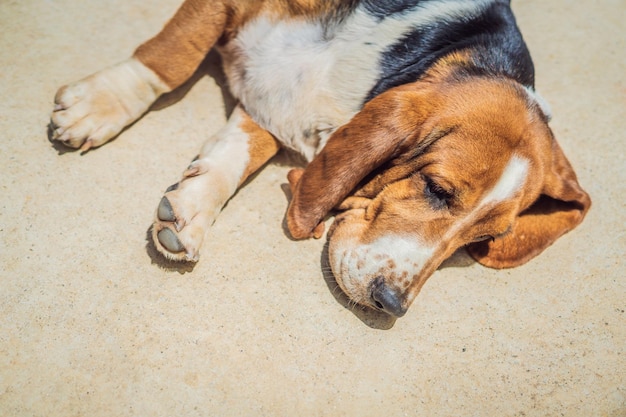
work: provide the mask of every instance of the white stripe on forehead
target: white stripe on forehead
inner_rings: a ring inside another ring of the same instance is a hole
[[[469,224],[473,224],[486,206],[506,200],[514,196],[522,188],[526,181],[529,165],[529,161],[514,154],[505,167],[498,181],[492,189],[486,194],[475,208],[466,216],[460,219],[454,224],[450,228],[445,234],[441,241],[443,243],[447,242],[455,236],[461,230]]]
[[[511,197],[521,189],[525,182],[529,165],[529,161],[516,155],[513,155],[504,169],[499,180],[491,190],[483,199],[479,205],[478,208],[490,203],[502,201]]]

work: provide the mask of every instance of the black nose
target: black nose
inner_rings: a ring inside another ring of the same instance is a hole
[[[406,313],[407,309],[402,305],[401,296],[396,291],[385,284],[384,277],[377,277],[372,284],[371,296],[373,301],[376,306],[387,313],[397,317],[401,317]]]

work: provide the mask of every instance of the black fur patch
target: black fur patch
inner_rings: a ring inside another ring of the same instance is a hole
[[[414,29],[385,51],[380,61],[381,75],[379,80],[369,93],[366,101],[393,87],[416,81],[438,60],[454,51],[470,50],[473,62],[473,68],[466,68],[477,75],[492,76],[503,76],[511,78],[526,86],[534,87],[534,67],[530,55],[517,26],[508,1],[493,3],[477,16],[448,21],[444,20]],[[417,5],[420,1],[398,1],[377,3],[378,9],[371,9],[372,14],[395,10],[407,10],[410,4]],[[364,2],[369,5],[374,2]]]
[[[393,14],[400,14],[416,7],[420,3],[428,2],[428,0],[363,0],[361,4],[369,14],[376,17],[381,20]]]

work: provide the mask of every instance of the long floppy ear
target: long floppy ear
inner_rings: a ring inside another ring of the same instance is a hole
[[[520,214],[510,233],[499,239],[475,243],[468,246],[468,251],[473,258],[483,265],[494,268],[506,268],[518,266],[528,261],[539,254],[561,236],[574,228],[581,223],[591,205],[591,201],[587,193],[582,189],[578,183],[576,175],[557,142],[552,138],[552,158],[551,165],[546,168],[544,183],[542,193],[536,202]]]
[[[424,96],[430,96],[428,89],[413,85],[392,89],[372,99],[363,108],[350,122],[340,128],[331,136],[323,149],[306,168],[301,176],[292,176],[291,183],[293,196],[287,212],[287,225],[293,238],[300,239],[319,236],[323,230],[318,227],[326,215],[339,203],[372,171],[386,162],[406,151],[420,133],[420,128],[426,119],[432,105]]]

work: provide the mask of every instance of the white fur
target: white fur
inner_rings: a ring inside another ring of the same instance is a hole
[[[529,161],[516,155],[513,155],[505,167],[498,182],[482,200],[477,209],[478,210],[487,205],[493,203],[503,201],[512,197],[521,189],[525,182],[527,176],[529,165]]]
[[[78,147],[87,139],[95,146],[99,146],[116,135],[126,126],[139,118],[162,93],[169,91],[169,87],[151,70],[133,57],[113,66],[105,69],[61,89],[55,98],[56,105],[51,120],[55,128],[53,138],[64,142],[71,146]]]
[[[228,122],[215,136],[204,144],[197,162],[201,161],[209,166],[228,182],[223,185],[227,185],[234,194],[241,180],[248,165],[250,157],[249,146],[249,135],[239,127],[243,124],[243,111],[239,105],[234,110],[229,118]]]
[[[191,163],[188,170],[198,169],[199,174],[189,179],[188,183],[194,183],[195,191],[188,191],[185,195],[189,196],[189,201],[185,202],[185,207],[193,207],[196,213],[206,212],[212,216],[211,222],[215,219],[226,202],[235,192],[243,176],[249,161],[249,135],[240,128],[243,120],[243,111],[238,105],[232,113],[226,125],[204,144],[197,160]]]
[[[447,230],[441,242],[447,242],[467,226],[474,223],[478,217],[486,209],[498,203],[514,197],[523,187],[526,181],[529,167],[529,161],[514,154],[505,167],[498,181],[492,189],[484,196],[476,207],[466,216],[458,221],[451,227]]]
[[[380,275],[390,279],[403,290],[409,286],[417,273],[422,270],[428,260],[433,256],[435,248],[424,245],[417,237],[393,235],[385,235],[368,244],[362,244],[354,240],[350,242],[342,242],[341,256],[331,256],[332,268],[338,279],[338,283],[347,294],[356,295],[374,279]],[[370,294],[361,294],[360,297],[366,297]]]
[[[233,41],[222,48],[225,70],[232,91],[256,122],[272,133],[285,145],[298,151],[310,160],[322,149],[331,133],[350,119],[360,108],[368,93],[380,76],[379,61],[382,53],[405,33],[433,22],[477,13],[493,0],[469,0],[445,1],[430,1],[410,11],[380,20],[358,9],[336,28],[325,28],[318,22],[301,20],[277,21],[270,16],[261,16],[245,26]]]
[[[549,121],[552,119],[552,110],[550,105],[547,100],[532,88],[530,87],[524,87],[529,97],[539,106],[543,113]]]
[[[249,135],[240,128],[243,120],[243,111],[238,105],[231,115],[227,124],[213,137],[206,142],[202,149],[198,159],[191,164],[186,172],[192,172],[180,182],[178,188],[166,194],[167,199],[176,212],[176,220],[175,229],[170,226],[170,222],[163,222],[157,221],[154,227],[156,232],[166,227],[175,230],[176,237],[185,249],[184,258],[190,261],[197,261],[200,247],[207,231],[228,199],[233,195],[242,179],[249,160]],[[171,259],[181,259],[184,254],[173,254],[162,248],[161,252]]]
[[[144,108],[146,104],[149,106],[162,94],[171,90],[155,73],[135,58],[130,58],[107,70],[103,71],[103,77],[111,78],[108,81],[112,83],[111,88],[117,88],[121,98],[129,102],[134,101],[137,103],[131,103],[137,108],[135,113]]]

